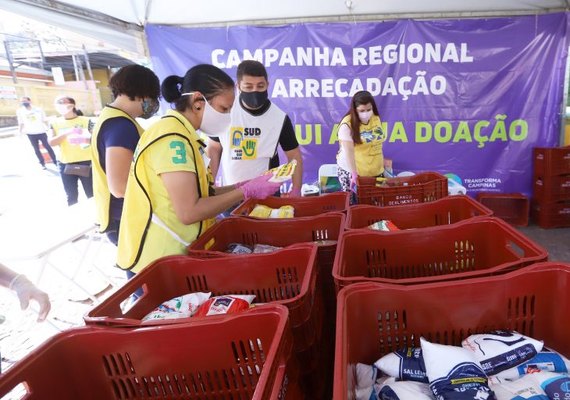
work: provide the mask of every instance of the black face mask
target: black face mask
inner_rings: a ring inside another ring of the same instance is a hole
[[[240,92],[240,100],[243,104],[252,109],[257,109],[263,106],[268,99],[268,93],[266,89],[265,91],[261,92],[256,91],[250,92]]]
[[[23,107],[27,107],[26,108],[31,106],[31,103],[29,102],[21,102],[21,104]]]

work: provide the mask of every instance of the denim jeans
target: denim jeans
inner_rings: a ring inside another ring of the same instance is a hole
[[[92,173],[89,177],[85,177],[69,174],[65,174],[64,171],[66,164],[59,162],[59,168],[60,174],[63,185],[67,198],[67,202],[69,206],[77,203],[78,199],[79,181],[82,184],[86,197],[90,198],[93,197]],[[74,163],[72,164],[78,164],[89,165],[92,163],[89,161]]]
[[[26,134],[33,148],[37,158],[39,162],[42,166],[45,166],[45,161],[42,154],[39,146],[41,141],[43,146],[47,151],[50,157],[52,162],[57,165],[57,160],[54,151],[48,142],[47,133],[43,133],[39,134]]]

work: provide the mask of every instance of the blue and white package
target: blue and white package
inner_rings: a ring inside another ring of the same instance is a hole
[[[504,381],[499,384],[490,384],[490,387],[493,391],[497,399],[498,400],[549,400],[546,394],[537,382],[529,374],[523,377],[514,381]]]
[[[423,338],[420,341],[426,368],[426,372],[430,383],[430,387],[437,400],[495,400],[495,396],[487,384],[487,378],[481,366],[472,352],[461,347],[435,344],[431,343]]]
[[[419,400],[429,400],[433,399],[433,395],[428,384],[411,381],[395,381],[393,377],[391,381],[386,381],[380,390],[378,397],[381,400],[406,400],[410,399]]]
[[[526,374],[543,371],[564,373],[568,373],[570,370],[570,360],[553,350],[544,347],[543,350],[531,359],[513,368],[508,369],[499,373],[496,376],[502,379],[514,380]]]
[[[514,331],[502,330],[498,330],[487,333],[471,335],[462,342],[462,347],[472,352],[481,365],[484,371],[488,375],[494,375],[500,372],[514,367],[536,356],[543,348],[543,343],[539,341],[520,334]]]
[[[570,379],[569,375],[550,372],[543,371],[527,375],[536,381],[544,391],[550,400],[563,400],[570,399]]]
[[[376,361],[374,365],[385,374],[406,381],[413,381],[425,383],[429,382],[426,374],[425,365],[421,349],[420,347],[408,347],[388,354]]]

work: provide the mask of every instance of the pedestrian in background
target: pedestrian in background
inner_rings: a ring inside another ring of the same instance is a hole
[[[55,108],[60,116],[51,123],[51,136],[48,143],[53,146],[60,146],[60,155],[59,170],[64,189],[66,193],[68,206],[78,203],[79,182],[81,182],[84,191],[87,198],[93,197],[93,189],[91,167],[91,135],[88,130],[90,122],[90,118],[78,114],[81,112],[76,109],[76,103],[73,98],[66,96],[60,96],[55,101]]]
[[[17,111],[17,115],[19,130],[19,134],[26,134],[34,150],[42,169],[46,169],[45,162],[40,149],[40,142],[47,151],[54,165],[57,165],[57,161],[55,153],[49,144],[46,132],[47,130],[47,120],[44,112],[41,108],[32,106],[31,98],[25,96],[21,98],[20,106]]]

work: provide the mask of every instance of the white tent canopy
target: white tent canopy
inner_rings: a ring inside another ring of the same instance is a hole
[[[289,0],[285,1],[265,0],[218,0],[198,1],[176,0],[0,0],[0,8],[78,32],[85,35],[96,37],[129,51],[142,52],[143,32],[145,24],[157,24],[191,26],[196,25],[201,26],[244,23],[251,24],[278,24],[290,22],[359,20],[405,18],[465,17],[528,14],[567,10],[570,6],[570,0],[405,0]]]

